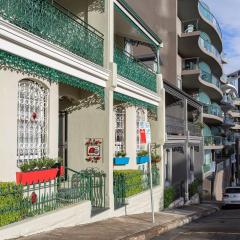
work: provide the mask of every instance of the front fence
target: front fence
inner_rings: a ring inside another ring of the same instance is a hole
[[[144,191],[150,188],[150,175],[149,171],[135,170],[115,170],[113,176],[113,184],[114,198],[114,202],[115,208],[117,208],[121,207],[126,204],[126,198],[127,198],[134,195]],[[153,186],[156,186],[160,184],[159,170],[155,167],[153,167],[152,176]]]
[[[106,176],[104,173],[93,170],[85,170],[80,172],[73,172],[67,176],[59,177],[54,180],[51,180],[46,182],[23,186],[21,185],[16,185],[12,183],[0,183],[0,226],[1,226],[27,218],[48,212],[65,206],[81,202],[83,200],[90,200],[93,207],[101,208],[105,207],[105,182]]]

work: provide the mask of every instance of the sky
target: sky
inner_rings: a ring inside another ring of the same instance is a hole
[[[220,25],[222,31],[223,37],[224,52],[229,63],[224,66],[225,73],[228,74],[235,71],[240,69],[240,10],[239,12],[240,6],[240,0],[205,0],[205,3],[210,7],[211,11],[217,19]]]

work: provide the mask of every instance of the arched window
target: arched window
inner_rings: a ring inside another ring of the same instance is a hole
[[[125,146],[125,140],[126,122],[126,113],[125,108],[121,107],[117,107],[115,110],[116,121],[115,134],[115,153],[121,152],[125,152],[126,151]]]
[[[24,162],[34,159],[38,159],[43,157],[47,155],[48,151],[48,105],[49,91],[42,85],[38,83],[31,80],[23,80],[19,82],[18,89],[18,104],[17,127],[17,159],[18,165]]]
[[[146,115],[147,117],[145,109],[142,108],[138,108],[136,113],[136,117],[137,133],[137,151],[146,150],[147,150],[147,145],[145,144],[141,144],[140,141],[140,136],[139,138],[140,133],[141,123],[148,121],[146,119]]]

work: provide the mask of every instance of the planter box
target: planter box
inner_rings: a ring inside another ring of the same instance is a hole
[[[140,156],[142,157],[137,157],[137,158],[136,161],[137,159],[137,164],[141,164],[149,162],[149,156]]]
[[[114,165],[125,165],[129,163],[129,159],[131,158],[128,157],[117,157],[113,158]]]
[[[16,183],[19,184],[25,185],[30,184],[40,183],[46,181],[53,180],[57,177],[58,169],[59,168],[53,168],[51,169],[43,170],[28,172],[17,172],[16,175]],[[60,175],[62,176],[64,173],[64,167],[61,166],[60,169]]]

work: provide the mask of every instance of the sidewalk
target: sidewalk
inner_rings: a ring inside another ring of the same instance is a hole
[[[201,205],[190,206],[186,206],[182,208],[155,213],[155,217],[156,223],[153,225],[151,222],[151,213],[146,213],[115,218],[110,219],[89,224],[66,228],[62,228],[51,231],[30,236],[21,238],[18,240],[43,240],[41,239],[53,240],[118,240],[122,239],[127,240],[142,240],[149,239],[153,237],[177,227],[181,226],[192,221],[201,217],[209,215],[219,210],[218,205],[208,204],[199,204]]]

